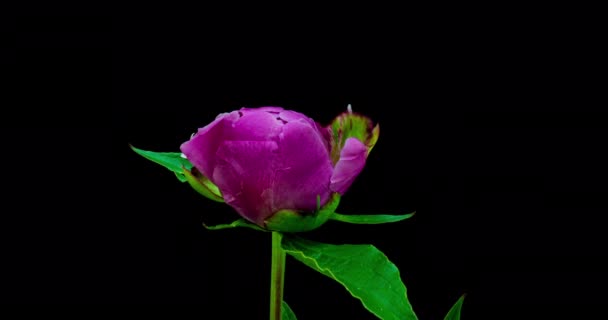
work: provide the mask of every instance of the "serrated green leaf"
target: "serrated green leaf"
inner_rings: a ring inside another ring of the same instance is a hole
[[[329,219],[342,222],[356,224],[379,224],[396,222],[405,220],[412,217],[416,213],[414,212],[402,215],[387,215],[383,214],[373,215],[346,215],[335,213]]]
[[[343,285],[352,296],[360,300],[366,309],[381,319],[388,320],[411,320],[417,318],[407,298],[406,288],[401,279],[397,267],[380,251],[372,245],[334,245],[315,242],[291,235],[283,235],[282,248],[290,255],[306,265]]]
[[[449,311],[444,320],[460,320],[460,316],[463,303],[465,296],[466,295],[462,295]]]
[[[281,316],[282,320],[297,320],[297,319],[293,311],[292,310],[284,300],[282,303],[282,305]]]
[[[218,230],[234,228],[240,227],[244,227],[249,228],[260,231],[269,231],[262,228],[257,225],[250,222],[244,219],[239,219],[229,224],[221,224],[213,226],[208,226],[205,224],[203,224],[204,227],[209,230]]]
[[[158,152],[148,151],[136,148],[130,145],[131,149],[138,154],[149,160],[154,162],[162,166],[175,173],[176,177],[182,182],[186,182],[187,181],[183,173],[182,168],[186,168],[187,170],[191,170],[192,164],[186,159],[181,157],[181,153],[173,152]]]

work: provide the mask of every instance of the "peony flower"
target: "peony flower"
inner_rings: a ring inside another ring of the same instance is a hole
[[[244,218],[264,228],[277,214],[286,213],[296,216],[309,216],[319,211],[320,207],[330,204],[334,198],[344,194],[364,167],[367,156],[376,142],[379,132],[379,126],[373,127],[371,121],[366,117],[348,112],[339,116],[327,127],[323,127],[305,115],[278,107],[263,107],[259,108],[246,108],[218,115],[214,121],[202,128],[181,146],[181,151],[193,165],[192,176],[212,187],[221,198]]]

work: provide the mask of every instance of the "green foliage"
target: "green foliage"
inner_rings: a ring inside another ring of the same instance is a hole
[[[229,224],[221,224],[213,226],[208,226],[204,224],[203,225],[206,229],[211,230],[218,230],[235,228],[240,227],[244,227],[260,231],[268,231],[264,229],[255,224],[251,223],[246,220],[241,218]]]
[[[405,220],[412,217],[416,213],[414,212],[402,215],[388,215],[384,214],[374,215],[343,215],[338,213],[334,213],[329,219],[347,223],[358,224],[379,224],[396,222]]]
[[[181,156],[181,153],[171,152],[156,152],[148,151],[136,148],[134,146],[130,146],[133,151],[147,159],[156,163],[166,168],[175,173],[178,179],[182,182],[187,182],[186,178],[183,172],[183,168],[189,170],[193,167],[191,163],[186,159]]]
[[[381,319],[388,320],[400,320],[417,319],[412,307],[407,298],[406,288],[401,280],[398,268],[380,251],[372,245],[334,245],[315,242],[291,235],[284,235],[282,245],[286,253],[315,270],[327,276],[341,284],[371,312]]]
[[[462,295],[449,311],[444,320],[460,320],[460,316],[463,302],[466,295]]]
[[[282,305],[281,316],[282,320],[297,320],[297,318],[292,310],[284,300],[282,303]]]
[[[188,182],[193,189],[202,195],[214,201],[220,202],[224,202],[222,195],[217,186],[197,171],[189,161],[181,156],[181,153],[171,152],[156,152],[143,150],[130,146],[133,151],[147,159],[156,163],[166,168],[175,173],[176,177],[182,182]]]

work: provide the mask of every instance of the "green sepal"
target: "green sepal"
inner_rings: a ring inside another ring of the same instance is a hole
[[[373,128],[371,135],[366,143],[367,147],[368,145],[368,150],[367,155],[369,155],[369,154],[377,142],[377,141],[379,137],[380,129],[379,124],[375,124],[377,125]]]
[[[310,213],[300,212],[293,210],[282,210],[275,213],[268,219],[265,222],[266,229],[273,231],[285,232],[290,233],[311,231],[319,227],[327,221],[335,211],[338,206],[340,201],[340,197],[339,193],[333,193],[326,204],[314,212]]]
[[[194,167],[191,172],[184,167],[182,172],[186,180],[195,191],[204,196],[214,201],[219,202],[225,202],[218,187],[209,180],[208,178],[201,174]]]
[[[357,139],[367,146],[369,154],[378,140],[379,134],[379,125],[374,126],[372,120],[360,114],[349,112],[344,112],[335,118],[330,125],[332,137],[331,144],[331,155],[332,163],[334,164],[339,160],[341,151],[344,146],[347,139],[352,137]]]
[[[466,295],[462,295],[449,311],[444,320],[460,320],[461,311],[464,299]]]
[[[263,231],[267,232],[268,231],[264,229],[257,225],[246,220],[241,218],[229,224],[221,224],[213,226],[209,226],[203,223],[203,226],[208,230],[219,230],[235,228],[240,227],[244,227],[252,229],[259,231]]]
[[[336,212],[329,218],[332,220],[348,223],[357,224],[377,224],[390,223],[402,221],[412,217],[415,213],[415,211],[409,214],[399,215],[388,215],[384,214],[370,215],[344,215]]]
[[[162,166],[175,173],[176,177],[182,182],[186,182],[187,181],[182,168],[186,168],[187,170],[191,170],[193,166],[188,160],[182,157],[181,153],[173,152],[158,152],[148,151],[136,148],[131,145],[129,145],[132,150],[143,157]]]

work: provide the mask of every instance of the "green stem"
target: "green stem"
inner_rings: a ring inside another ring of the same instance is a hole
[[[283,299],[284,275],[286,254],[281,245],[282,234],[278,232],[272,232],[272,245],[271,272],[270,295],[270,320],[281,320],[281,310]]]

